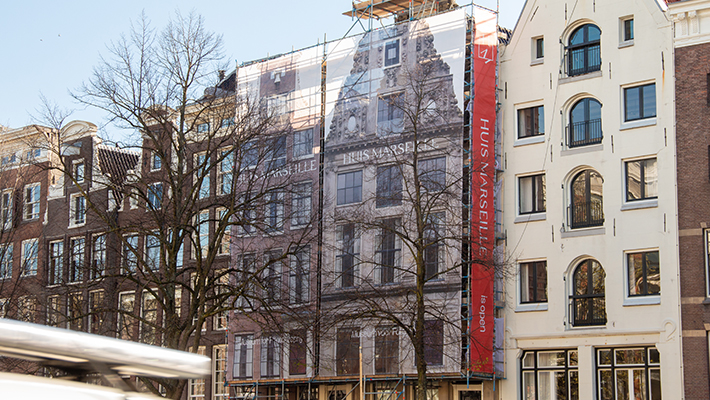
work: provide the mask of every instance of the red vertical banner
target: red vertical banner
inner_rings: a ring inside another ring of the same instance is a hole
[[[474,93],[471,123],[471,141],[472,145],[471,160],[471,256],[472,263],[470,274],[471,315],[470,330],[470,360],[472,372],[494,374],[493,354],[494,332],[494,276],[493,253],[495,242],[495,210],[494,206],[495,160],[496,76],[497,54],[497,22],[495,13],[474,6],[475,33],[472,52],[474,83]]]

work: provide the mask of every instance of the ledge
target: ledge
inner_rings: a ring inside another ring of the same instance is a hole
[[[561,237],[564,238],[580,237],[598,235],[605,235],[605,227],[596,227],[594,228],[584,228],[576,229],[568,231],[561,232]]]
[[[599,143],[601,144],[596,144],[578,147],[572,148],[564,148],[559,155],[564,156],[568,156],[581,154],[598,151],[603,151],[603,143]]]
[[[546,220],[546,212],[542,212],[540,213],[536,213],[520,215],[515,218],[514,223],[524,223],[543,220]]]
[[[626,307],[627,306],[633,306],[656,305],[660,305],[661,301],[660,295],[655,295],[651,296],[640,296],[628,297],[624,299],[622,306]]]
[[[531,66],[538,65],[542,65],[544,62],[544,58],[540,58],[536,59],[533,59],[530,64]]]
[[[544,143],[545,141],[545,135],[543,134],[541,135],[537,135],[529,137],[521,138],[517,139],[512,146],[516,147],[534,144],[540,143]]]
[[[651,117],[653,118],[648,118],[626,122],[622,122],[622,123],[619,129],[620,131],[637,128],[656,125],[657,121],[657,117]]]
[[[658,199],[651,199],[647,200],[642,200],[626,202],[621,206],[621,211],[633,210],[638,209],[651,208],[658,207]]]
[[[633,46],[634,45],[634,41],[632,38],[631,40],[623,41],[619,43],[618,47],[619,49]]]
[[[518,304],[514,312],[528,312],[543,311],[547,311],[548,309],[548,305],[545,301],[545,303],[530,303]]]
[[[585,74],[573,76],[569,76],[559,79],[558,83],[561,84],[574,82],[582,80],[597,78],[602,76],[602,71],[601,70]]]

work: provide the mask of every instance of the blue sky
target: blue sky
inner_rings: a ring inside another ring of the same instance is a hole
[[[91,75],[91,71],[108,44],[130,30],[130,23],[144,11],[155,28],[160,29],[176,10],[186,14],[193,10],[204,17],[208,29],[223,36],[225,54],[233,67],[238,63],[309,46],[323,40],[325,35],[329,41],[344,36],[353,25],[353,19],[341,14],[351,8],[351,0],[282,0],[260,1],[233,0],[229,2],[206,0],[199,2],[150,0],[99,1],[74,0],[66,2],[26,0],[22,2],[5,1],[0,7],[0,52],[3,56],[0,78],[0,125],[16,128],[35,122],[31,117],[40,104],[40,93],[63,108],[75,110],[70,119],[81,119],[93,122],[100,126],[100,134],[106,137],[114,137],[117,130],[107,123],[105,116],[97,110],[83,109],[70,98],[69,90],[76,88]],[[513,29],[523,4],[524,0],[500,0],[500,25]],[[482,0],[475,3],[496,10],[496,0]],[[361,32],[360,28],[356,26],[351,33]]]

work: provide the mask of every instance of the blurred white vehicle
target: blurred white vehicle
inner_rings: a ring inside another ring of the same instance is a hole
[[[0,391],[3,399],[14,400],[55,399],[89,400],[128,400],[155,399],[159,397],[138,392],[123,376],[137,376],[180,379],[201,378],[210,373],[210,358],[190,353],[96,335],[0,318],[0,355],[34,361],[41,365],[63,369],[69,372],[67,378],[49,378],[9,373],[0,373]],[[98,373],[111,387],[87,384],[79,380]]]

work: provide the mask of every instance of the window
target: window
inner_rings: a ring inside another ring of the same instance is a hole
[[[641,347],[639,348],[604,348],[596,349],[597,396],[601,399],[619,400],[626,399],[642,399],[661,400],[660,353],[655,347]]]
[[[229,117],[231,118],[223,118],[221,121],[220,127],[223,128],[231,127],[236,125],[235,118],[233,117]]]
[[[399,343],[398,328],[391,326],[383,326],[375,328],[375,373],[394,374],[398,373],[399,357]]]
[[[90,279],[96,279],[101,278],[104,274],[106,270],[106,234],[101,234],[93,237],[92,264],[90,274],[91,274]]]
[[[227,295],[229,292],[229,284],[230,274],[225,270],[221,270],[216,272],[215,281],[215,296],[218,302],[225,300]],[[229,311],[223,307],[217,307],[218,309],[217,313],[213,317],[213,330],[223,330],[227,329],[228,323],[228,315]],[[225,301],[224,303],[229,303]]]
[[[362,171],[352,171],[354,172],[349,172],[338,174],[337,179],[337,205],[342,205],[360,202],[362,199]]]
[[[6,167],[4,166],[8,166],[17,162],[17,158],[15,154],[10,154],[12,155],[4,156],[2,157],[1,166]]]
[[[402,93],[395,93],[397,94],[382,95],[378,97],[378,107],[377,120],[378,134],[383,135],[394,133],[401,133],[403,130],[403,99],[404,97]]]
[[[188,399],[192,400],[205,399],[205,378],[200,378],[198,379],[189,379],[189,386]],[[204,356],[206,353],[206,346],[199,346],[196,354]]]
[[[571,200],[571,221],[570,225],[572,229],[599,226],[603,225],[604,221],[603,208],[603,200],[602,189],[603,179],[597,172],[590,170],[584,170],[576,175],[571,182],[571,190],[570,194]]]
[[[49,285],[61,284],[63,277],[64,241],[55,241],[49,243]]]
[[[638,160],[626,162],[626,201],[633,201],[658,198],[658,179],[657,158],[649,158],[651,159]]]
[[[294,159],[296,159],[309,156],[313,154],[313,130],[314,129],[310,128],[302,131],[295,132],[293,138],[293,155]]]
[[[253,335],[235,335],[234,340],[234,355],[233,378],[252,378],[252,368],[253,356],[252,352],[253,348]]]
[[[336,363],[337,375],[353,375],[359,373],[359,350],[360,340],[359,329],[338,329],[337,333],[336,354]]]
[[[529,400],[542,400],[549,399],[568,400],[579,399],[579,387],[578,354],[577,350],[546,350],[544,351],[524,351],[521,358],[522,382],[522,399]]]
[[[634,21],[633,17],[628,17],[621,20],[621,42],[629,42],[633,43],[634,37]]]
[[[85,249],[85,239],[81,237],[70,239],[70,253],[69,276],[69,282],[80,282],[83,278],[84,259]]]
[[[259,207],[256,200],[252,197],[250,193],[244,193],[238,196],[238,207],[241,218],[239,220],[239,234],[244,236],[256,234],[258,222],[257,217],[257,208]]]
[[[648,251],[650,252],[631,253],[627,254],[628,282],[629,296],[637,296],[660,295],[660,276],[659,251]]]
[[[267,203],[265,213],[265,229],[267,233],[274,233],[283,231],[284,208],[284,192],[280,190],[271,190],[266,195]]]
[[[631,121],[656,117],[656,96],[655,83],[640,86],[624,88],[624,121]]]
[[[532,38],[533,52],[533,56],[532,58],[533,62],[538,61],[542,61],[544,57],[544,38],[542,37]]]
[[[195,164],[194,168],[195,172],[195,186],[199,186],[198,199],[203,199],[209,197],[210,193],[210,160],[206,153],[204,153],[195,155]]]
[[[60,323],[60,318],[62,313],[60,309],[59,296],[49,296],[47,299],[47,320],[46,322],[48,326],[58,327]]]
[[[377,167],[376,203],[376,207],[379,208],[401,205],[402,201],[402,193],[403,185],[401,172],[399,166],[396,165]]]
[[[381,227],[378,233],[377,242],[378,246],[376,255],[377,269],[377,283],[382,284],[394,283],[395,279],[395,271],[399,269],[401,260],[401,242],[397,233],[401,227],[401,220],[397,218],[386,219],[381,221]]]
[[[582,326],[605,325],[607,320],[605,308],[605,271],[599,263],[593,260],[589,259],[580,263],[575,269],[573,275],[573,285],[571,298],[572,302],[572,326]]]
[[[97,334],[101,332],[105,317],[106,312],[104,310],[104,291],[100,290],[96,291],[89,292],[89,324],[88,329],[89,333]]]
[[[158,310],[158,301],[153,293],[146,291],[144,291],[141,298],[141,315],[140,334],[141,342],[152,345],[158,345],[157,336]]]
[[[339,282],[341,288],[351,288],[355,286],[355,282],[357,271],[357,265],[359,261],[360,245],[360,237],[355,224],[350,223],[336,226],[336,238],[338,250],[336,257],[336,273],[338,273]]]
[[[73,165],[73,176],[77,184],[78,183],[83,183],[85,179],[85,165],[83,161],[78,161],[80,162],[75,162]]]
[[[291,226],[293,227],[306,225],[310,222],[311,216],[311,206],[312,186],[311,182],[306,182],[293,185],[291,219]]]
[[[195,233],[197,237],[195,241],[195,247],[193,250],[193,258],[201,257],[203,258],[207,256],[209,249],[209,210],[202,210],[196,217],[195,225],[196,229]]]
[[[286,141],[286,136],[281,136],[267,141],[267,146],[265,154],[266,164],[266,168],[269,172],[282,167],[286,164],[286,156],[287,152]]]
[[[37,299],[33,297],[27,296],[22,296],[18,298],[17,319],[21,321],[35,323],[36,321],[37,303]]]
[[[24,207],[24,220],[30,220],[39,218],[40,208],[40,195],[41,187],[40,183],[36,183],[25,186]]]
[[[289,331],[289,375],[301,375],[306,374],[307,366],[307,331],[303,329]]]
[[[442,272],[440,267],[443,266],[443,254],[444,245],[443,241],[445,213],[435,213],[427,216],[427,223],[424,232],[424,253],[425,275],[425,280],[440,279],[442,278],[438,275]]]
[[[518,138],[520,139],[528,137],[544,135],[545,131],[544,110],[544,106],[536,106],[523,109],[519,109],[517,113],[518,119]]]
[[[221,159],[218,170],[218,190],[220,195],[232,194],[232,190],[233,183],[235,160],[235,154],[233,150],[223,150],[221,153]]]
[[[197,125],[197,132],[200,133],[208,133],[209,131],[209,123],[201,123]]]
[[[5,189],[0,194],[0,222],[2,225],[2,229],[5,230],[12,228],[13,208],[12,200],[13,198],[13,193],[12,189]]]
[[[243,144],[241,150],[241,168],[243,169],[255,167],[258,163],[259,159],[259,149],[258,145],[256,141],[250,141]]]
[[[157,231],[150,234],[146,235],[145,240],[145,262],[146,266],[150,271],[157,272],[160,267],[160,255],[161,245],[159,235]]]
[[[83,312],[83,294],[80,292],[75,292],[69,294],[67,301],[67,316],[68,328],[73,330],[82,331],[84,327],[83,321],[84,317]]]
[[[218,221],[216,221],[216,229],[220,230],[219,226],[224,226],[218,250],[218,255],[225,255],[230,254],[231,239],[232,223],[232,218],[228,216],[228,211],[224,208],[219,208],[216,210],[218,217]],[[216,234],[216,236],[220,234],[219,230]]]
[[[138,236],[136,235],[124,236],[123,253],[123,259],[122,272],[125,274],[131,274],[136,272],[138,263]]]
[[[30,161],[38,159],[41,156],[42,150],[38,148],[34,148],[36,149],[31,149],[27,151],[27,160]]]
[[[600,38],[601,32],[598,27],[591,24],[586,24],[573,31],[570,37],[567,49],[567,72],[568,76],[572,76],[584,74],[600,70],[601,66],[600,47]]]
[[[148,207],[153,210],[158,210],[162,208],[163,190],[163,183],[153,183],[148,186],[147,198],[148,202]]]
[[[7,279],[12,277],[13,248],[13,243],[8,243],[6,244],[0,244],[0,279]]]
[[[133,315],[135,308],[135,294],[132,292],[119,293],[118,328],[119,333],[118,338],[126,340],[132,340],[134,336],[134,330],[137,320]]]
[[[396,65],[400,63],[400,41],[399,39],[391,41],[385,43],[384,66],[387,67]]]
[[[546,199],[545,174],[538,174],[529,176],[519,177],[519,213],[524,214],[541,213],[546,211]]]
[[[290,265],[289,288],[289,299],[291,304],[297,304],[306,303],[309,301],[310,267],[310,246],[306,246],[294,252],[296,253],[291,256]]]
[[[432,159],[418,161],[419,180],[423,190],[430,192],[436,192],[443,191],[446,186],[446,157],[440,157]]]
[[[212,361],[213,365],[212,384],[213,388],[212,392],[214,400],[227,400],[229,397],[229,386],[225,385],[226,381],[227,361],[227,345],[213,345],[213,354]]]
[[[151,154],[151,170],[153,171],[160,170],[162,167],[162,159],[160,155],[157,151],[152,151]]]
[[[280,250],[276,250],[272,251],[267,251],[264,255],[264,268],[263,272],[264,286],[263,297],[265,302],[270,303],[275,303],[279,301],[281,297],[282,263],[280,259],[282,255]]]
[[[86,200],[84,196],[80,193],[75,194],[71,195],[70,226],[74,226],[83,225],[86,221]]]
[[[576,102],[571,109],[569,114],[570,122],[568,126],[568,131],[569,139],[568,146],[571,148],[601,143],[603,138],[601,119],[601,105],[597,100],[590,98],[585,98]]]
[[[254,253],[241,255],[236,270],[236,288],[241,290],[234,303],[234,307],[241,309],[246,309],[251,308],[255,301],[257,296],[254,289],[256,285],[254,276],[256,269],[256,257]]]
[[[33,276],[37,274],[38,256],[38,239],[30,239],[22,241],[21,267],[22,275],[25,276]]]
[[[547,303],[547,280],[546,261],[537,261],[535,262],[526,262],[520,264],[520,303]]]
[[[266,336],[261,338],[260,344],[261,346],[261,377],[276,377],[280,376],[280,368],[281,370],[280,359],[281,348],[279,338],[276,336]]]
[[[427,320],[424,324],[423,340],[424,342],[424,357],[427,365],[443,365],[443,320]]]

